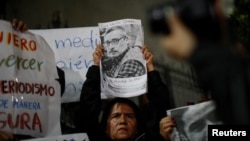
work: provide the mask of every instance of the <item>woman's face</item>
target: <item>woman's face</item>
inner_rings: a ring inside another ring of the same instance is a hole
[[[130,140],[134,138],[137,132],[137,120],[135,116],[135,114],[133,110],[128,104],[122,103],[116,103],[113,107],[110,114],[108,118],[107,125],[106,133],[111,139],[115,141],[124,140]]]

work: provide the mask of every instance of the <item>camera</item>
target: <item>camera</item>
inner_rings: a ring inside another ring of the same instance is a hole
[[[218,29],[218,23],[215,16],[215,12],[213,6],[214,0],[169,0],[164,3],[159,4],[152,7],[147,11],[147,17],[151,31],[152,33],[159,34],[164,34],[166,35],[171,33],[171,31],[168,24],[168,17],[174,12],[186,26],[192,30],[198,37],[205,38],[209,37],[213,38],[217,35],[218,35],[219,30]]]

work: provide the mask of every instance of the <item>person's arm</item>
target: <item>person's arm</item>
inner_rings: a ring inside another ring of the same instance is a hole
[[[93,54],[93,58],[94,62],[92,66],[88,69],[88,71],[86,75],[86,79],[83,85],[81,93],[80,101],[91,102],[95,103],[99,106],[97,107],[99,108],[101,102],[101,98],[100,93],[101,93],[100,82],[100,69],[99,67],[100,61],[103,56],[103,47],[99,45],[96,48],[94,53]],[[90,111],[94,111],[95,107],[96,106],[91,104],[88,106],[90,106],[94,109],[93,110]],[[94,107],[92,107],[93,105]]]
[[[146,45],[144,45],[141,50],[143,54],[145,61],[146,59],[147,71],[150,72],[155,70],[153,63],[153,55]]]
[[[168,87],[164,84],[162,80],[158,71],[156,70],[155,69],[153,63],[153,55],[145,45],[142,49],[143,54],[147,64],[148,76],[148,91],[146,95],[149,102],[148,111],[149,109],[150,115],[151,115],[149,120],[147,121],[150,134],[157,140],[164,140],[163,136],[160,135],[159,123],[162,118],[166,117],[166,110],[171,108],[170,105],[170,99]]]
[[[82,131],[89,130],[84,128],[90,128],[93,121],[96,124],[98,124],[98,119],[101,108],[100,88],[100,75],[99,73],[100,71],[98,66],[97,66],[94,65],[89,68],[87,73],[86,75],[86,79],[82,87],[80,99],[80,105],[78,117],[76,126],[79,131]]]
[[[210,90],[212,95],[212,99],[215,100],[217,106],[218,112],[224,122],[232,124],[234,123],[239,124],[239,123],[243,124],[247,123],[249,124],[250,113],[249,108],[249,85],[250,83],[249,78],[250,66],[249,59],[243,57],[232,53],[223,46],[215,42],[208,42],[203,41],[199,45],[194,51],[191,56],[189,60],[196,71],[197,75],[202,87],[207,90]],[[240,111],[237,109],[241,109]]]
[[[159,109],[159,111],[164,112],[160,114],[162,115],[166,115],[166,110],[172,108],[170,104],[170,96],[168,86],[164,84],[158,71],[154,70],[155,71],[148,72],[148,90],[147,97],[151,103],[155,106],[155,108]]]
[[[62,96],[65,90],[65,72],[60,68],[56,66],[58,75],[59,77],[60,78],[56,79],[60,84],[61,92],[61,96]]]
[[[176,124],[174,120],[171,116],[167,116],[161,119],[159,124],[160,128],[160,134],[166,141],[170,141],[171,139],[171,133],[173,129],[174,126],[175,128]]]
[[[102,107],[101,109],[102,103],[100,93],[101,93],[100,82],[100,72],[99,63],[102,56],[100,52],[100,46],[98,46],[93,54],[94,62],[94,64],[89,68],[87,73],[86,75],[86,79],[83,85],[80,98],[80,106],[76,116],[76,122],[75,124],[78,132],[86,132],[91,140],[101,140],[104,135],[104,134],[101,130],[99,122],[99,117]]]
[[[160,128],[159,124],[161,119],[167,116],[166,110],[171,108],[170,103],[170,99],[168,87],[163,83],[160,77],[160,73],[155,70],[154,71],[148,72],[148,89],[147,96],[149,103],[149,110],[151,113],[151,117],[149,126],[151,134],[152,135],[156,137],[153,137],[158,139],[156,140],[163,140],[163,136],[159,134],[161,132],[159,126]]]
[[[153,55],[145,45],[142,49],[142,52],[146,61],[148,73],[148,90],[147,97],[152,106],[160,113],[161,117],[167,116],[166,115],[166,110],[171,108],[170,105],[170,99],[168,87],[164,84],[162,80],[158,71],[156,70],[155,69],[153,63]]]
[[[99,137],[102,132],[100,128],[99,121],[98,119],[101,111],[101,107],[100,88],[100,70],[99,66],[93,65],[88,70],[88,71],[86,75],[86,79],[83,85],[80,98],[80,105],[78,110],[76,114],[76,119],[75,124],[77,132],[84,132],[88,134],[90,140],[99,140]]]

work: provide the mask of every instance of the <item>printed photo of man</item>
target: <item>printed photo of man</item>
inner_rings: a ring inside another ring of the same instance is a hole
[[[138,35],[132,33],[134,27],[134,31],[136,31],[135,27],[131,25],[125,25],[123,26],[116,26],[106,29],[102,37],[103,44],[104,48],[104,57],[102,61],[102,66],[104,74],[105,74],[109,77],[114,78],[125,78],[141,76],[145,74],[146,74],[146,69],[141,60],[135,58],[139,58],[138,56],[142,55],[141,52],[141,46],[137,45],[136,42]],[[132,30],[129,35],[126,29]]]

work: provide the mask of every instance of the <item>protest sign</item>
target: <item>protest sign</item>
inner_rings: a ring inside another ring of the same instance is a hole
[[[176,126],[171,133],[171,141],[206,141],[208,136],[207,137],[208,131],[208,125],[213,125],[222,124],[222,123],[219,119],[216,111],[216,107],[214,101],[211,100],[193,105],[186,106],[180,107],[173,109],[167,110],[167,115],[173,117],[176,123]]]
[[[124,19],[122,20],[112,21],[98,24],[99,28],[101,41],[104,47],[104,56],[101,62],[101,90],[104,95],[108,95],[118,97],[131,97],[140,95],[146,93],[147,89],[147,77],[146,62],[142,53],[141,49],[144,43],[143,31],[142,28],[141,21],[136,19]]]
[[[89,141],[88,135],[85,133],[77,133],[75,134],[69,134],[57,136],[42,138],[31,139],[25,140],[20,140],[23,141]]]
[[[46,42],[41,36],[35,35],[29,32],[22,33],[14,31],[10,23],[5,21],[0,21],[0,73],[0,130],[15,133],[13,134],[30,135],[36,137],[53,136],[61,134],[60,123],[60,92],[60,84],[56,80],[58,77],[55,61],[55,57],[53,52]]]
[[[100,43],[99,32],[97,27],[84,27],[80,28],[69,28],[59,29],[37,30],[28,30],[31,32],[42,36],[47,42],[54,52],[56,60],[56,65],[60,68],[65,71],[65,91],[62,97],[62,103],[79,101],[82,85],[86,78],[86,73],[88,69],[93,63],[92,54],[96,46],[96,45]]]

